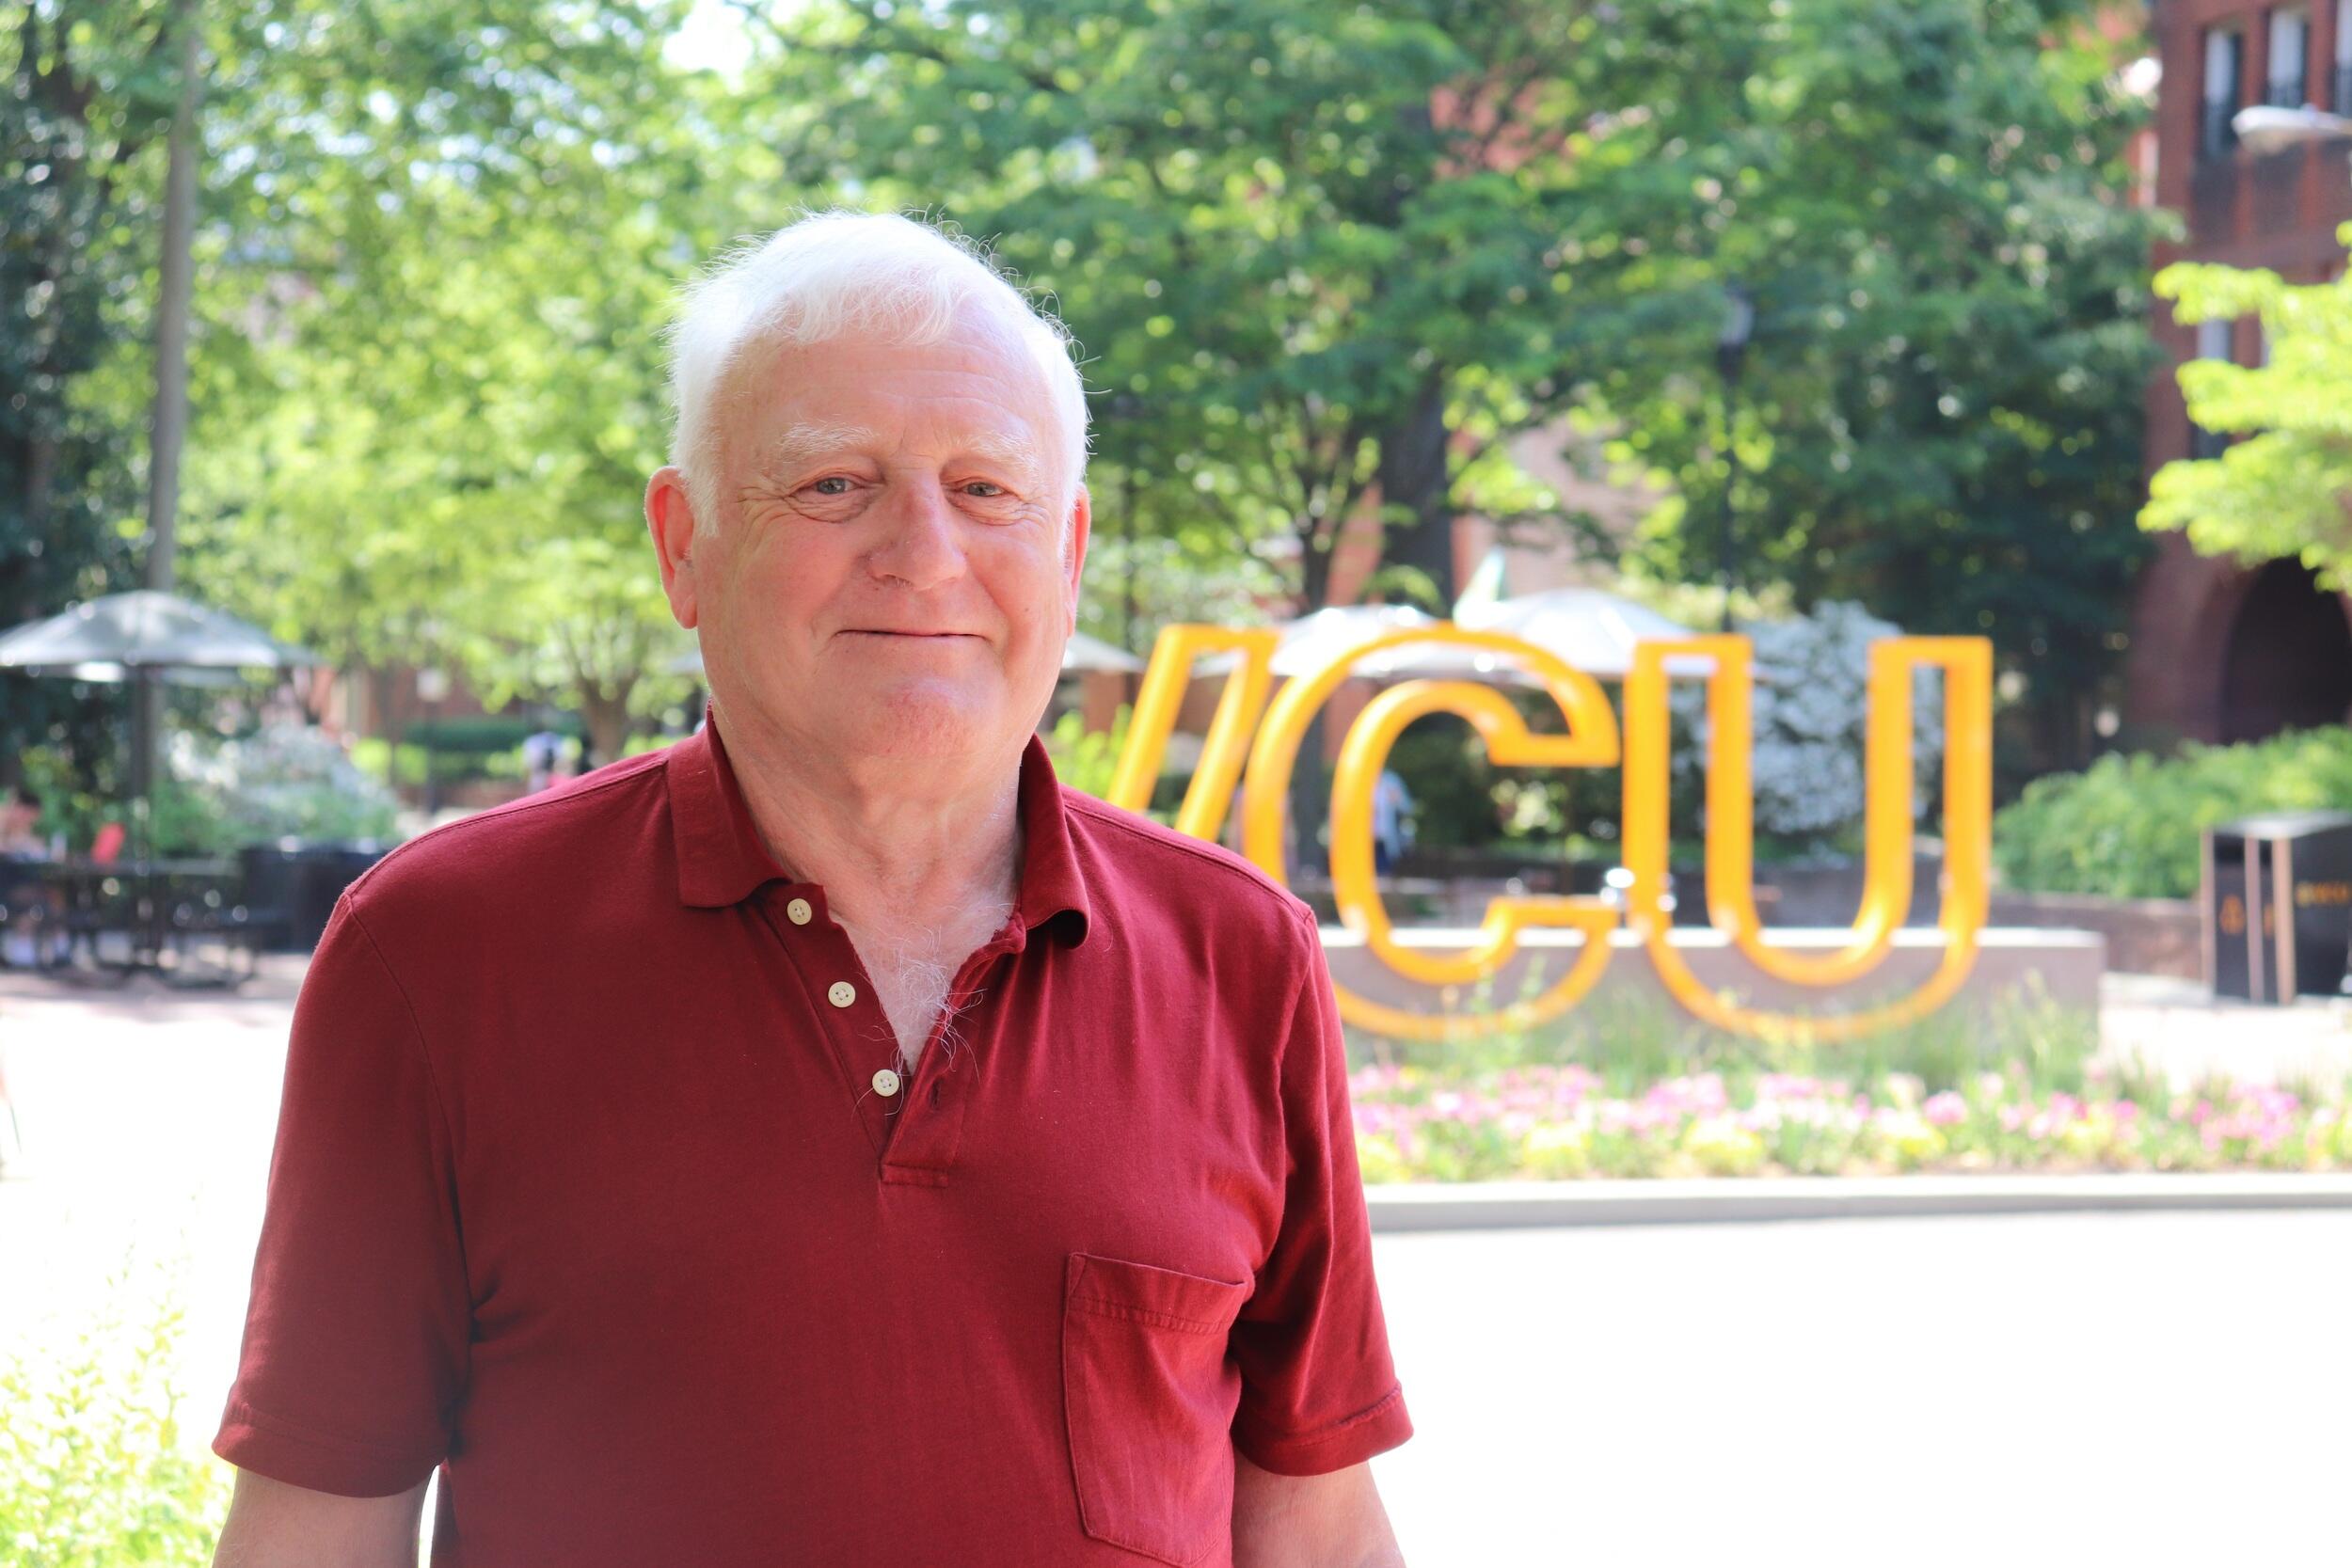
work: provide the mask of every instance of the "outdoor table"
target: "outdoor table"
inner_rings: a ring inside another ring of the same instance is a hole
[[[69,940],[57,968],[71,966],[76,947],[87,948],[90,968],[125,977],[140,970],[170,974],[192,983],[234,979],[228,971],[191,981],[184,962],[165,962],[166,952],[183,959],[174,942],[192,933],[183,916],[198,907],[209,911],[232,908],[239,874],[235,860],[204,858],[153,858],[106,862],[75,858],[44,863],[39,868],[41,880],[58,893]],[[116,932],[128,938],[128,957],[112,960],[102,952],[102,939]]]

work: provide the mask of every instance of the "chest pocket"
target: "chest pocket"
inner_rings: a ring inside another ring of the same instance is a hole
[[[1239,1393],[1239,1374],[1227,1357],[1228,1332],[1253,1288],[1136,1262],[1074,1252],[1067,1259],[1063,1338],[1065,1412],[1082,1528],[1092,1538],[1183,1568],[1195,1568],[1230,1543],[1234,1463],[1230,1430]]]

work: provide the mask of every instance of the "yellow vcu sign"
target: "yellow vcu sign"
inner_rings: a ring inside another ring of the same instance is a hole
[[[1536,733],[1500,689],[1468,681],[1412,680],[1384,689],[1362,710],[1342,743],[1332,792],[1329,868],[1341,919],[1393,972],[1435,987],[1471,985],[1509,962],[1529,927],[1574,927],[1583,940],[1569,968],[1538,996],[1479,1015],[1422,1014],[1393,1008],[1335,986],[1342,1015],[1354,1024],[1397,1037],[1444,1039],[1537,1023],[1569,1009],[1600,978],[1621,920],[1638,935],[1666,990],[1693,1014],[1724,1028],[1757,1037],[1848,1037],[1919,1018],[1951,998],[1972,967],[1986,912],[1990,868],[1992,654],[1984,638],[1893,638],[1872,644],[1866,753],[1866,873],[1859,912],[1843,944],[1804,954],[1766,942],[1753,889],[1752,648],[1740,636],[1703,636],[1640,643],[1625,684],[1623,725],[1596,679],[1517,637],[1445,625],[1389,633],[1271,693],[1277,631],[1177,625],[1159,635],[1108,798],[1131,811],[1147,805],[1196,659],[1216,653],[1236,655],[1175,824],[1180,832],[1215,841],[1240,784],[1244,852],[1265,872],[1281,880],[1284,809],[1298,750],[1312,717],[1364,657],[1413,643],[1454,644],[1508,657],[1538,682],[1564,717],[1564,733]],[[1583,895],[1494,898],[1470,946],[1450,954],[1399,943],[1374,875],[1373,787],[1399,734],[1416,718],[1449,712],[1471,723],[1498,766],[1621,768],[1624,863],[1630,879],[1622,906]],[[1945,681],[1943,945],[1939,966],[1909,995],[1859,1011],[1821,1017],[1752,1010],[1707,988],[1671,940],[1668,660],[1695,657],[1708,662],[1705,891],[1709,920],[1766,976],[1824,989],[1852,983],[1882,963],[1906,916],[1913,894],[1914,673],[1938,668]]]

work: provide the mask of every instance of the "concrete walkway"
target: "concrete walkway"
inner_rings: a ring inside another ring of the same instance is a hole
[[[2201,983],[2164,976],[2109,974],[2103,980],[2101,1018],[2104,1053],[2114,1061],[2139,1059],[2161,1068],[2181,1087],[2209,1073],[2247,1082],[2322,1085],[2340,1091],[2352,1077],[2352,998],[2302,998],[2283,1006],[2215,1000]]]
[[[2352,1291],[2352,1213],[2078,1215],[1384,1235],[1375,1248],[1392,1343],[1419,1434],[1374,1465],[1412,1568],[1685,1568],[1713,1564],[1899,1568],[2174,1568],[2352,1561],[2343,1479],[2352,1465],[2352,1361],[2343,1352],[2344,1304]]]

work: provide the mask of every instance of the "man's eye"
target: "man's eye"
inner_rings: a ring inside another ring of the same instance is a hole
[[[846,495],[850,487],[850,482],[844,476],[828,476],[815,482],[811,488],[819,494],[829,496]]]
[[[968,483],[962,487],[968,494],[983,498],[992,498],[1005,493],[1003,488],[990,482],[975,481]]]

